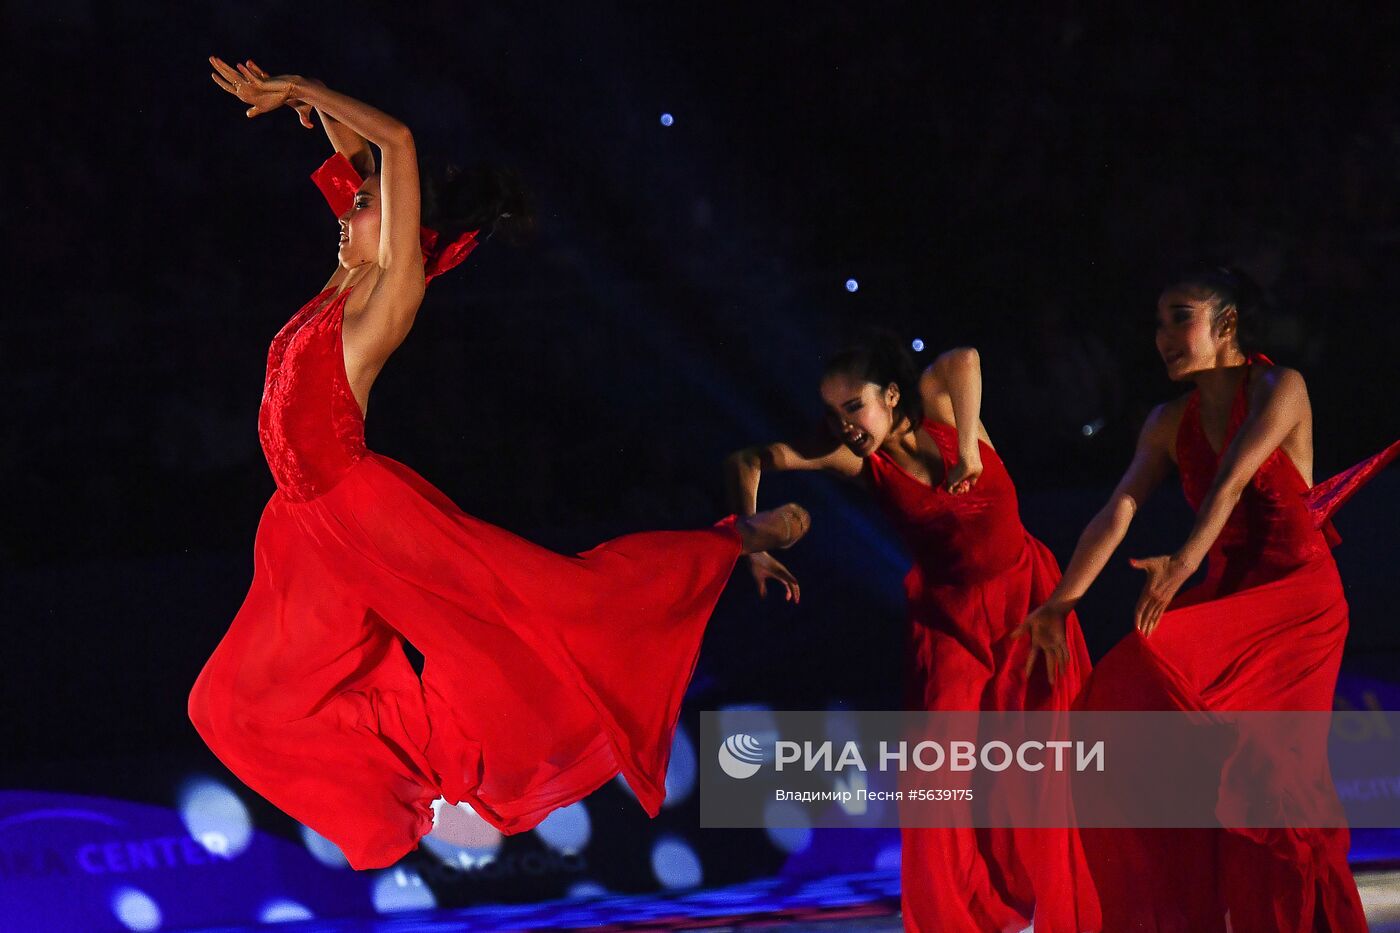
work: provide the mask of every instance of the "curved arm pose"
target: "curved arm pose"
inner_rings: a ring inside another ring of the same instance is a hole
[[[554,553],[467,514],[413,470],[366,447],[364,412],[376,377],[413,325],[428,279],[464,259],[480,226],[529,219],[509,176],[462,172],[422,189],[413,135],[402,122],[371,106],[296,75],[270,76],[250,61],[236,67],[212,57],[215,84],[247,104],[250,118],[287,106],[320,112],[337,152],[313,177],[341,215],[337,268],[324,288],[295,314],[271,341],[258,432],[277,489],[264,509],[254,544],[254,580],[234,620],[201,671],[188,698],[188,716],[208,747],[246,784],[299,821],[336,843],[354,869],[390,866],[434,829],[436,800],[463,803],[502,833],[522,832],[621,773],[649,815],[659,814],[674,730],[708,619],[740,553],[790,546],[806,531],[808,518],[799,506],[720,520],[712,528],[624,535],[573,557]],[[407,662],[403,639],[424,655],[421,677]]]
[[[819,470],[847,479],[858,479],[864,471],[866,458],[877,449],[885,451],[911,473],[930,483],[929,477],[945,473],[936,444],[923,435],[915,421],[925,412],[957,432],[958,460],[942,479],[942,485],[953,495],[965,494],[974,487],[983,470],[978,442],[991,443],[979,416],[982,390],[980,359],[975,348],[967,347],[945,351],[917,377],[917,406],[902,396],[898,379],[882,386],[837,370],[830,370],[820,386],[829,433],[795,442],[782,441],[737,450],[726,459],[725,472],[730,507],[739,515],[751,515],[757,510],[757,492],[763,471]],[[790,571],[767,552],[748,554],[749,567],[761,596],[766,596],[767,582],[774,579],[784,587],[786,601],[800,601],[800,586]],[[898,359],[887,345],[882,350]]]
[[[1085,529],[1060,585],[1020,626],[1040,636],[1055,631],[1116,550],[1141,503],[1175,466],[1197,520],[1175,552],[1131,561],[1148,575],[1134,612],[1134,628],[1099,662],[1076,704],[1085,710],[1224,711],[1330,711],[1348,623],[1348,609],[1329,545],[1336,540],[1328,519],[1338,506],[1400,450],[1400,443],[1330,481],[1313,486],[1313,419],[1303,377],[1242,346],[1241,333],[1257,302],[1258,289],[1242,275],[1228,269],[1206,268],[1186,273],[1163,292],[1157,305],[1157,348],[1171,380],[1196,384],[1193,393],[1154,409],[1143,429],[1133,461],[1107,503]],[[1223,765],[1201,756],[1204,785],[1212,788],[1211,802],[1258,798],[1263,773],[1272,774],[1268,806],[1290,802],[1267,823],[1214,830],[1087,829],[1082,833],[1103,906],[1105,929],[1186,929],[1208,931],[1236,930],[1365,930],[1360,901],[1346,861],[1347,831],[1296,824],[1295,813],[1340,810],[1326,765],[1326,730],[1301,717],[1290,725],[1283,759],[1276,744],[1242,728]],[[1150,798],[1155,792],[1141,775],[1120,788],[1124,800]],[[1205,579],[1185,593],[1180,588],[1204,563]],[[1195,738],[1169,756],[1193,761]],[[1112,787],[1100,804],[1115,806]]]
[[[270,76],[250,63],[232,67],[214,57],[214,80],[249,106],[250,118],[269,112],[296,99],[333,120],[327,131],[338,151],[355,145],[346,130],[380,150],[380,169],[366,176],[348,211],[340,217],[341,233],[337,267],[326,288],[354,289],[358,292],[345,307],[343,333],[347,377],[362,411],[366,410],[371,387],[386,361],[408,335],[426,291],[420,237],[421,204],[417,151],[408,126],[380,110],[297,75]],[[374,159],[365,146],[351,149],[362,165],[373,169]]]
[[[1239,308],[1198,283],[1184,282],[1165,291],[1158,302],[1156,342],[1170,379],[1197,383],[1201,422],[1213,436],[1211,447],[1224,450],[1190,535],[1175,553],[1131,560],[1148,575],[1135,610],[1134,625],[1144,635],[1151,635],[1171,600],[1205,560],[1254,475],[1273,452],[1282,448],[1310,486],[1312,473],[1312,418],[1306,386],[1300,372],[1283,367],[1250,367],[1238,341]],[[1133,459],[1108,500],[1084,530],[1059,585],[1049,599],[1026,619],[1023,629],[1030,632],[1037,647],[1062,632],[1064,616],[1073,609],[1116,551],[1138,510],[1176,464],[1176,440],[1190,395],[1153,408],[1141,432]],[[1247,399],[1247,414],[1228,445],[1224,438],[1234,399],[1243,386]]]
[[[725,461],[731,508],[740,514],[753,513],[762,474],[775,470],[819,470],[865,483],[915,558],[905,581],[908,617],[903,685],[907,710],[1066,710],[1089,668],[1088,653],[1075,624],[1061,635],[1063,664],[1039,679],[1026,670],[1027,645],[1011,640],[1011,632],[1034,603],[1048,595],[1059,576],[1052,554],[1021,525],[1014,486],[979,417],[983,383],[979,352],[966,346],[943,353],[920,375],[897,342],[887,338],[837,354],[827,365],[820,387],[828,434],[802,443],[779,442],[737,450]],[[1073,829],[906,828],[902,846],[902,900],[906,929],[999,931],[1026,927],[1032,903],[1036,930],[1067,932],[1098,928],[1098,909]],[[774,580],[794,603],[802,594],[795,576],[769,553],[757,552],[747,558],[761,596]]]

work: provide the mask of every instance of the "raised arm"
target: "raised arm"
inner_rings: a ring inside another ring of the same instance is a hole
[[[1135,624],[1144,635],[1150,635],[1179,589],[1199,567],[1220,534],[1248,484],[1266,460],[1311,413],[1304,377],[1295,370],[1277,366],[1268,368],[1249,389],[1249,413],[1230,444],[1223,451],[1214,481],[1198,510],[1196,521],[1185,543],[1173,554],[1133,560],[1133,565],[1147,572],[1149,577],[1136,607]]]
[[[949,472],[947,483],[950,491],[956,494],[966,492],[974,486],[982,471],[978,440],[988,440],[980,420],[980,409],[982,394],[982,376],[978,351],[971,347],[960,347],[941,353],[920,377],[920,389],[926,411],[937,417],[950,418],[958,433],[959,463]]]
[[[756,514],[758,489],[763,471],[820,470],[852,478],[858,476],[863,466],[861,459],[843,445],[828,438],[815,439],[797,444],[781,442],[744,448],[729,454],[724,465],[728,503],[731,510],[742,517]],[[746,555],[761,598],[766,595],[766,584],[769,579],[777,580],[785,589],[785,600],[800,602],[800,588],[795,578],[786,567],[765,551]]]
[[[1029,676],[1039,652],[1045,654],[1052,684],[1069,659],[1064,635],[1066,618],[1099,575],[1125,536],[1139,508],[1168,474],[1171,467],[1170,448],[1174,434],[1175,413],[1169,405],[1160,405],[1152,411],[1142,429],[1133,459],[1108,500],[1082,532],[1072,557],[1059,583],[1046,602],[1031,613],[1012,634],[1016,637],[1029,633],[1032,638],[1032,650],[1025,669]]]
[[[375,173],[376,165],[373,149],[365,138],[329,114],[298,98],[290,98],[286,103],[298,113],[304,127],[315,128],[309,116],[313,109],[320,117],[323,128],[335,151],[345,156],[362,178]],[[271,79],[270,75],[250,58],[245,64],[251,72],[263,79]],[[316,79],[306,78],[307,83],[320,83]]]

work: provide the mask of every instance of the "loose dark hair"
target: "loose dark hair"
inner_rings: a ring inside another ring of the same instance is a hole
[[[826,363],[823,370],[823,377],[838,374],[878,385],[882,390],[892,383],[898,386],[899,398],[894,411],[896,426],[901,416],[908,419],[911,429],[922,424],[924,412],[921,394],[919,390],[919,373],[902,340],[889,331],[877,331],[865,339],[834,354]]]
[[[1263,290],[1249,275],[1236,267],[1220,265],[1201,264],[1185,270],[1170,283],[1169,288],[1191,289],[1207,293],[1214,299],[1213,319],[1229,307],[1234,307],[1236,312],[1236,340],[1242,352],[1254,349],[1257,337],[1258,324],[1265,305]]]
[[[482,163],[463,168],[436,160],[428,160],[421,175],[422,223],[448,239],[468,230],[481,230],[480,240],[498,232],[512,242],[518,242],[534,228],[534,218],[529,198],[517,172],[513,169]]]

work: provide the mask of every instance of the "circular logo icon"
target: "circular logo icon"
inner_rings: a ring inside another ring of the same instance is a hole
[[[751,735],[744,733],[729,736],[721,746],[718,753],[719,762],[723,771],[732,778],[743,779],[753,776],[759,769],[763,759],[763,752],[761,743]]]

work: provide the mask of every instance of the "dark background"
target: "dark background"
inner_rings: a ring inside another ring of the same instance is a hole
[[[0,384],[8,407],[0,438],[5,750],[2,783],[166,801],[180,768],[218,768],[185,719],[186,692],[247,591],[256,518],[273,487],[257,443],[256,420],[268,340],[333,271],[336,225],[307,176],[331,150],[286,111],[252,120],[208,79],[208,54],[320,78],[407,121],[423,153],[516,165],[535,195],[540,235],[520,248],[493,239],[431,288],[413,333],[375,385],[369,445],[412,466],[471,512],[562,551],[578,551],[622,531],[706,524],[723,514],[720,462],[729,449],[810,429],[820,414],[815,385],[823,356],[874,324],[925,340],[931,351],[971,342],[983,353],[986,424],[1020,486],[1025,523],[1066,562],[1076,537],[1123,469],[1146,410],[1184,389],[1166,382],[1152,341],[1154,299],[1172,269],[1199,258],[1238,263],[1262,281],[1272,300],[1261,348],[1306,374],[1315,412],[1316,477],[1324,478],[1393,440],[1400,241],[1400,98],[1396,94],[1394,10],[1275,6],[1265,17],[1238,3],[1150,16],[1063,2],[935,15],[927,4],[377,4],[110,4],[74,1],[6,7],[6,301],[0,316]],[[767,479],[761,501],[802,500],[817,526],[788,563],[805,583],[802,606],[761,605],[740,576],[717,612],[686,713],[743,701],[790,709],[894,704],[905,556],[863,495],[819,476]],[[1390,532],[1400,494],[1394,475],[1381,476],[1338,522],[1348,542],[1338,554],[1354,611],[1347,669],[1391,671],[1400,654]],[[1096,658],[1124,631],[1139,579],[1119,560],[1084,605],[1082,616]],[[1123,553],[1162,553],[1181,541],[1190,520],[1173,479],[1138,523]]]

